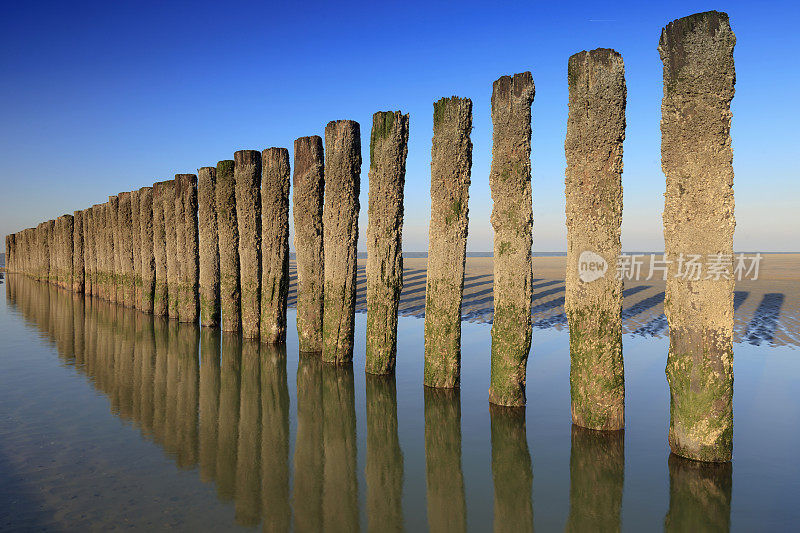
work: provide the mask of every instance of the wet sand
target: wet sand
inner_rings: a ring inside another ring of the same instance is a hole
[[[734,303],[735,309],[734,341],[740,343],[800,346],[800,254],[762,254],[758,280],[744,280],[736,282]],[[649,256],[644,258],[641,281],[624,281],[623,332],[636,335],[662,337],[668,334],[666,319],[663,313],[665,283],[662,279],[644,280],[649,270]],[[533,307],[532,311],[534,327],[566,329],[564,310],[566,256],[556,257],[534,257]],[[470,322],[491,323],[493,316],[493,261],[491,257],[467,257],[462,318]],[[400,315],[424,318],[427,258],[404,258],[404,282],[399,311]],[[365,258],[359,258],[356,312],[366,312],[366,297]],[[294,308],[296,301],[296,269],[292,259],[289,306]]]

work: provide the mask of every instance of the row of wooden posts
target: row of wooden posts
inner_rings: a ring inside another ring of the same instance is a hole
[[[212,326],[270,343],[284,343],[289,279],[289,154],[285,148],[236,151],[233,159],[144,188],[110,197],[109,201],[7,237],[8,270],[160,316]],[[574,54],[568,63],[569,113],[565,146],[568,244],[565,307],[570,328],[572,418],[575,425],[612,431],[624,427],[624,383],[621,328],[622,282],[609,276],[587,283],[578,278],[578,256],[589,249],[614,265],[621,250],[622,190],[621,181],[626,92],[622,57],[613,50],[601,49]],[[729,133],[734,82],[733,51],[735,40],[725,13],[708,12],[672,21],[662,32],[659,48],[663,62],[662,166],[668,180],[664,216],[665,252],[670,255],[732,253],[733,220],[732,155]],[[361,157],[360,124],[343,119],[328,123],[324,137],[303,137],[294,142],[293,206],[297,273],[297,329],[301,352],[321,352],[324,363],[351,363],[353,350]],[[535,91],[531,72],[498,78],[492,92],[493,156],[489,180],[494,205],[491,220],[495,233],[490,402],[501,406],[524,407],[527,358],[530,350],[532,283],[531,108]],[[699,460],[728,461],[732,445],[732,279],[692,281],[669,275],[665,303],[671,338],[667,369],[672,398],[669,440],[674,453]],[[472,150],[472,101],[453,96],[434,103],[431,173],[431,212],[426,293],[424,385],[431,387],[458,388],[460,379],[461,307],[464,279]],[[367,373],[392,374],[396,362],[397,313],[402,284],[403,198],[410,117],[399,112],[375,112],[371,129],[367,242]]]

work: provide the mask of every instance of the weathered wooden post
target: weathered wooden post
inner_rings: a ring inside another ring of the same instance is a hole
[[[404,470],[402,452],[399,443],[396,382],[393,376],[367,376],[366,383],[367,449],[365,473],[367,488],[367,514],[369,531],[403,531],[402,499]]]
[[[140,254],[140,261],[141,289],[139,303],[139,309],[145,313],[152,314],[154,303],[154,290],[156,274],[154,232],[155,225],[153,191],[153,187],[142,187],[139,191],[139,241],[141,245]]]
[[[55,220],[50,220],[45,222],[44,231],[44,239],[47,244],[46,253],[44,257],[45,269],[45,274],[44,281],[53,285],[56,285],[57,275],[57,268],[56,263],[58,255],[58,251],[55,237],[56,235],[55,224]]]
[[[664,532],[700,531],[730,531],[732,484],[732,463],[715,464],[684,459],[674,454],[670,454],[668,464],[670,484],[669,493],[669,508],[664,521]]]
[[[239,273],[239,244],[234,173],[234,161],[230,160],[219,161],[216,170],[216,204],[219,241],[220,271],[220,326],[222,330],[232,332],[241,330],[240,290]]]
[[[108,205],[108,209],[106,220],[109,230],[108,240],[109,242],[109,262],[108,266],[109,274],[109,295],[108,299],[113,303],[122,302],[123,294],[121,283],[121,261],[120,254],[122,247],[120,240],[121,238],[119,226],[119,195],[109,196]]]
[[[367,291],[366,372],[372,374],[390,374],[394,372],[396,361],[397,327],[397,314],[403,283],[402,233],[404,206],[404,191],[409,124],[409,116],[398,112],[379,112],[374,114],[370,143],[370,155],[366,274],[367,280]]]
[[[119,249],[120,273],[120,285],[122,288],[122,299],[119,303],[123,304],[126,307],[135,307],[135,294],[133,256],[133,230],[132,215],[131,192],[119,193],[118,216],[118,226],[120,250]]]
[[[732,409],[733,381],[733,352],[732,347],[734,278],[730,275],[696,280],[681,270],[681,259],[696,253],[709,260],[716,257],[729,264],[733,254],[734,209],[730,103],[734,95],[735,76],[733,54],[735,40],[727,14],[713,11],[674,20],[662,32],[658,48],[663,62],[662,139],[662,168],[666,176],[664,222],[665,252],[670,260],[666,289],[665,310],[669,325],[670,345],[666,369],[671,395],[669,442],[673,453],[695,460],[721,462],[730,461],[732,453],[733,414]]]
[[[13,241],[15,237],[12,233],[12,235],[6,235],[5,240],[5,272],[12,272],[13,266]]]
[[[176,222],[176,227],[180,229],[179,246],[180,279],[178,299],[178,306],[179,320],[183,322],[196,323],[199,316],[199,293],[198,218],[197,176],[193,174],[179,174],[175,176],[176,186],[176,213],[180,212],[181,219]]]
[[[179,267],[175,201],[177,195],[175,180],[162,181],[162,202],[164,222],[166,267],[167,297],[167,310],[169,318],[178,320],[178,299],[180,279]]]
[[[93,205],[84,211],[83,221],[84,229],[84,244],[85,290],[86,295],[91,296],[96,296],[96,255],[95,232],[95,210],[96,206]]]
[[[132,281],[134,293],[134,298],[131,306],[136,309],[141,309],[141,300],[142,280],[141,269],[142,265],[141,258],[141,251],[142,245],[141,241],[140,220],[140,190],[135,190],[130,192],[131,204],[131,227],[132,249]]]
[[[76,293],[84,293],[85,283],[85,253],[84,244],[85,240],[84,227],[84,211],[78,210],[73,213],[73,233],[72,237],[73,245],[72,268],[73,272],[72,287],[72,291]]]
[[[424,391],[424,420],[428,518],[428,527],[431,532],[449,532],[466,531],[466,504],[462,464],[460,390],[435,389],[426,387]]]
[[[294,243],[296,255],[297,292],[297,327],[300,352],[322,352],[322,331],[324,275],[323,218],[324,179],[323,152],[322,139],[318,136],[296,138],[294,145],[293,204],[294,230]]]
[[[570,512],[565,530],[579,532],[592,530],[599,531],[619,531],[621,523],[621,506],[623,494],[624,466],[624,431],[597,431],[573,425],[571,437],[570,476]]]
[[[234,154],[235,191],[239,244],[241,310],[241,325],[242,335],[246,338],[255,338],[259,337],[260,311],[261,257],[261,204],[260,196],[261,174],[261,153],[254,150],[241,150]]]
[[[215,327],[219,325],[219,248],[216,203],[216,167],[203,167],[198,170],[198,200],[199,280],[200,302],[200,320],[202,326]]]
[[[492,329],[491,371],[489,401],[494,404],[508,406],[524,406],[526,401],[525,392],[526,368],[531,341],[532,264],[531,260],[532,228],[531,166],[530,161],[531,139],[531,106],[536,92],[530,71],[509,76],[503,76],[494,82],[492,98],[493,156],[489,180],[494,204],[491,219],[495,233],[493,261],[494,267],[494,315]]]
[[[352,362],[355,313],[358,226],[361,162],[360,126],[357,122],[348,120],[331,121],[325,128],[325,173],[326,199],[323,210],[324,282],[323,345],[323,362],[336,364]]]
[[[624,370],[622,348],[622,280],[615,277],[615,267],[621,251],[622,195],[621,173],[625,120],[626,92],[623,59],[616,51],[606,49],[579,52],[570,57],[568,65],[569,109],[565,147],[567,165],[566,174],[566,191],[567,255],[565,307],[570,330],[570,380],[572,422],[579,426],[597,430],[615,430],[624,428]],[[606,265],[605,275],[597,277],[588,268],[590,264],[602,262]]]
[[[152,192],[154,268],[154,275],[153,314],[158,317],[168,316],[168,288],[167,279],[166,232],[164,210],[164,197],[166,193],[165,182],[158,182],[153,185]]]
[[[261,218],[262,276],[261,283],[261,320],[260,333],[262,342],[272,344],[285,342],[286,334],[286,315],[289,280],[289,208],[290,174],[288,149],[283,148],[270,148],[262,151]]]
[[[434,118],[431,157],[431,215],[429,234],[424,334],[425,343],[424,384],[429,387],[457,388],[460,384],[461,309],[468,224],[468,205],[472,158],[472,146],[470,135],[472,128],[472,100],[453,96],[434,103]]]
[[[531,459],[527,443],[525,412],[523,408],[507,408],[490,405],[492,474],[494,487],[494,532],[518,532],[533,531],[532,482],[533,478]]]

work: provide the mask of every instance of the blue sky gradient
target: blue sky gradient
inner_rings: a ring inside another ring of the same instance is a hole
[[[492,250],[491,205],[488,177],[491,158],[491,83],[501,75],[530,70],[536,85],[532,141],[534,251],[565,251],[564,179],[568,57],[579,50],[606,47],[618,50],[625,61],[628,92],[624,169],[623,250],[663,250],[662,221],[664,178],[660,166],[661,62],[656,49],[661,28],[675,18],[710,9],[728,11],[737,40],[735,52],[737,83],[732,109],[737,228],[735,248],[748,251],[797,251],[800,222],[797,91],[800,77],[795,58],[800,42],[796,26],[800,11],[796,2],[619,2],[534,2],[480,3],[400,2],[268,4],[186,2],[6,3],[0,18],[0,236],[105,200],[111,196],[230,158],[235,150],[283,146],[291,149],[296,136],[322,135],[327,121],[346,118],[360,121],[362,133],[361,251],[365,242],[370,117],[377,110],[401,110],[410,114],[404,250],[426,251],[429,208],[432,102],[446,95],[471,97],[474,105],[473,160],[468,248],[471,252]]]

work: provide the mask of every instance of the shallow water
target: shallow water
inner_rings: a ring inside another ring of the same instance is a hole
[[[627,430],[603,435],[570,426],[568,334],[563,330],[535,329],[528,375],[528,408],[523,412],[490,412],[487,400],[490,325],[464,322],[461,394],[426,390],[422,386],[423,320],[400,318],[397,378],[369,380],[364,374],[365,314],[357,315],[355,361],[351,369],[327,367],[298,354],[292,309],[287,346],[277,350],[191,326],[160,320],[95,300],[90,300],[12,275],[0,287],[0,530],[27,528],[77,530],[122,527],[224,530],[256,525],[271,530],[394,530],[549,530],[624,529],[790,530],[800,519],[800,460],[796,451],[800,437],[800,356],[790,348],[735,344],[734,459],[731,465],[706,467],[670,456],[666,440],[669,411],[665,366],[668,339],[626,335]]]

